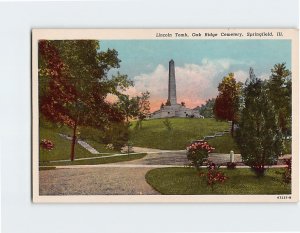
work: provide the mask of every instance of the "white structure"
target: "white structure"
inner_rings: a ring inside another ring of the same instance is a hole
[[[161,109],[156,111],[151,114],[150,114],[149,118],[159,118],[178,117],[187,117],[204,118],[200,114],[198,110],[199,109],[189,109],[182,105],[177,103],[176,90],[175,71],[175,67],[174,62],[172,59],[169,63],[169,72],[168,93],[168,99],[167,104],[161,107]]]

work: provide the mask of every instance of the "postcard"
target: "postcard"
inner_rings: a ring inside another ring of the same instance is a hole
[[[157,203],[211,202],[298,202],[299,196],[299,117],[298,29],[32,29],[32,200],[37,203],[71,202],[75,203],[120,202]]]

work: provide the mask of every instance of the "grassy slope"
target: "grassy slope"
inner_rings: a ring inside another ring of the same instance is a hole
[[[70,157],[71,145],[71,141],[63,138],[57,134],[60,133],[66,133],[67,135],[68,129],[64,128],[50,128],[40,127],[40,140],[43,139],[50,139],[54,144],[54,149],[50,151],[48,151],[41,149],[39,154],[40,156],[40,161],[45,161],[62,160],[69,159]],[[82,147],[78,144],[76,144],[75,149],[75,158],[95,157],[96,155],[91,154],[91,153]],[[95,141],[89,140],[88,142],[97,150],[101,153],[118,153],[120,152],[105,149],[105,145],[99,143]]]
[[[214,153],[225,153],[229,154],[232,149],[236,154],[240,153],[239,149],[236,143],[230,134],[225,134],[224,136],[220,137],[216,137],[212,139],[209,139],[208,142],[211,145],[215,148]]]
[[[223,172],[230,178],[223,184],[217,184],[213,192],[209,186],[207,186],[206,181],[203,177],[199,177],[193,168],[157,168],[149,171],[146,175],[146,180],[151,186],[162,194],[177,195],[194,195],[217,194],[239,195],[262,194],[291,194],[291,185],[283,183],[281,180],[281,175],[276,173],[283,170],[280,169],[269,169],[265,177],[261,178],[257,178],[251,171],[250,169],[237,169],[231,170],[223,169]]]
[[[228,123],[226,122],[217,121],[213,119],[207,119],[173,118],[169,118],[173,126],[173,131],[168,131],[165,127],[163,123],[164,119],[157,119],[147,120],[143,122],[143,126],[141,130],[134,130],[135,122],[133,124],[131,134],[131,140],[134,146],[162,149],[185,149],[187,145],[193,140],[202,139],[204,136],[213,134],[218,131],[222,131],[228,129]]]

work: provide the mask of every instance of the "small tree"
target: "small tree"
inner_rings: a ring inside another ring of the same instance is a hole
[[[203,103],[199,109],[199,111],[200,115],[201,115],[206,118],[210,118],[214,117],[214,112],[215,98],[211,98],[213,99],[208,99],[204,105]]]
[[[250,68],[250,79],[247,80],[244,90],[244,107],[242,111],[236,138],[240,149],[243,162],[254,170],[257,176],[263,176],[265,171],[265,166],[268,165],[274,164],[280,155],[283,148],[281,131],[278,122],[278,118],[275,112],[274,106],[267,93],[266,83],[256,77],[252,68]]]
[[[231,130],[231,134],[233,137],[234,125],[238,118],[239,107],[241,92],[242,83],[236,81],[233,73],[229,73],[228,75],[224,77],[221,83],[219,84],[218,89],[219,93],[215,101],[214,109],[214,113],[216,118],[225,120],[232,121]]]
[[[169,132],[173,130],[173,126],[171,122],[167,117],[163,122],[163,123],[165,127]]]
[[[149,103],[150,93],[148,91],[141,93],[141,96],[138,96],[138,112],[137,116],[138,120],[136,125],[136,129],[141,129],[142,127],[142,122],[150,113],[150,101]]]
[[[118,151],[120,151],[124,146],[124,145],[128,144],[129,136],[129,128],[128,124],[130,123],[122,122],[118,122],[120,123],[116,123],[112,124],[106,129],[104,139],[103,137],[103,142],[107,144],[112,144],[114,149]]]

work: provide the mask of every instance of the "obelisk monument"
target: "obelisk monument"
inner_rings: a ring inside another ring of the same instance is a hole
[[[173,59],[169,61],[169,78],[168,95],[168,100],[172,106],[177,104],[176,91],[175,70],[175,65]]]

